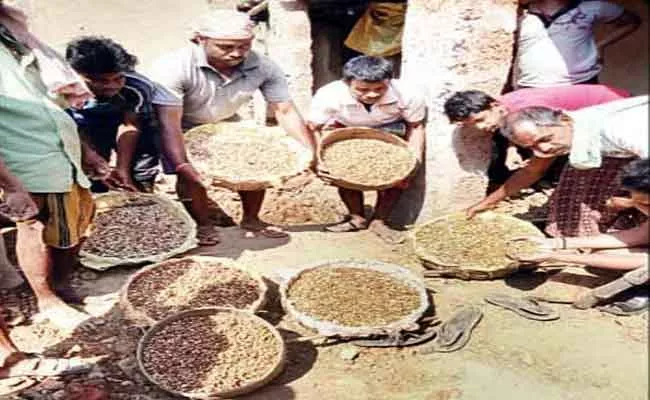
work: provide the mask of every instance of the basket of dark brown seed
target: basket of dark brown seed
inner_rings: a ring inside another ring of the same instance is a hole
[[[412,272],[400,266],[374,261],[343,260],[311,265],[302,268],[282,284],[280,290],[282,304],[286,312],[302,324],[325,336],[358,337],[380,334],[389,334],[412,328],[430,305],[423,282]]]
[[[280,185],[288,179],[308,169],[312,160],[311,152],[277,127],[258,127],[239,123],[225,122],[225,123],[201,125],[190,130],[185,136],[187,150],[191,163],[203,177],[208,185],[227,188],[236,191],[260,190]]]
[[[137,351],[137,358],[140,369],[148,380],[170,393],[196,399],[229,398],[249,393],[269,383],[282,371],[285,360],[285,346],[279,332],[269,323],[249,312],[240,310],[221,308],[207,308],[185,311],[171,316],[155,324],[140,340]]]
[[[454,277],[471,280],[491,279],[505,277],[518,269],[520,262],[508,256],[508,242],[518,237],[527,236],[545,237],[540,230],[530,223],[508,215],[492,212],[483,212],[470,219],[460,213],[444,216],[433,220],[418,227],[413,231],[415,252],[425,266],[441,276]]]
[[[187,251],[197,246],[196,233],[196,224],[181,204],[165,197],[153,194],[117,192],[110,192],[95,196],[96,214],[89,236],[80,249],[80,262],[86,267],[99,270],[104,270],[117,265],[139,264],[151,262],[159,262]]]
[[[331,131],[321,140],[318,153],[318,160],[319,170],[327,173],[328,180],[337,186],[357,190],[381,190],[393,187],[411,175],[417,167],[417,160],[415,154],[408,148],[408,144],[397,136],[371,128],[342,128]]]
[[[120,305],[126,317],[137,324],[148,326],[173,314],[190,309],[213,307],[228,307],[256,312],[265,305],[267,286],[260,276],[245,266],[227,259],[202,256],[191,256],[168,260],[142,269],[129,278],[121,291]]]

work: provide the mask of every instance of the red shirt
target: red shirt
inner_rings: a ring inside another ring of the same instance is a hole
[[[587,107],[593,106],[628,97],[630,97],[630,93],[624,90],[603,85],[597,84],[578,84],[576,85],[539,88],[527,88],[514,91],[501,96],[497,99],[511,112],[517,111],[523,108],[533,106],[543,106],[554,109],[570,110],[576,110]]]

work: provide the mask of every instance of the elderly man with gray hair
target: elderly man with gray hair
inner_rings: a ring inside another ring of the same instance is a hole
[[[553,236],[593,236],[606,231],[617,215],[606,208],[606,201],[614,195],[619,186],[618,179],[624,166],[634,159],[648,157],[648,95],[619,100],[573,112],[551,109],[544,107],[528,107],[508,115],[501,133],[514,143],[533,152],[531,162],[508,179],[503,185],[467,211],[470,217],[481,211],[492,207],[505,198],[516,194],[522,189],[530,186],[540,179],[556,157],[569,154],[569,164],[561,175],[559,183],[551,199],[548,232]],[[570,173],[577,170],[580,174]]]
[[[219,122],[234,117],[240,106],[248,102],[256,91],[260,90],[282,128],[290,135],[311,149],[315,147],[313,139],[299,113],[291,101],[285,76],[279,66],[267,57],[251,50],[254,35],[253,24],[246,14],[228,10],[218,10],[201,18],[195,27],[190,45],[163,57],[155,62],[151,71],[151,78],[164,85],[179,97],[179,103],[159,107],[163,152],[163,165],[166,173],[175,173],[178,179],[177,188],[180,197],[190,200],[186,203],[190,212],[199,224],[200,238],[203,244],[214,244],[219,241],[217,233],[209,222],[207,193],[198,173],[188,161],[183,142],[183,131],[202,124]],[[263,191],[240,191],[243,209],[243,217],[240,225],[244,230],[275,238],[288,236],[282,229],[263,223],[258,216],[265,195]]]

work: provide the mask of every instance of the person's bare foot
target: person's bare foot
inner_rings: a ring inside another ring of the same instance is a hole
[[[43,321],[47,320],[58,328],[64,331],[71,331],[78,327],[91,318],[91,316],[76,310],[60,300],[43,305],[39,305],[40,313],[34,318],[38,321]]]
[[[369,224],[368,229],[389,244],[399,244],[404,242],[405,238],[402,233],[392,229],[382,220],[374,220]]]

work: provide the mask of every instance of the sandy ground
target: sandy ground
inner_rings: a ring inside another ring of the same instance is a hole
[[[523,319],[510,312],[487,305],[482,300],[487,293],[497,292],[516,294],[549,288],[562,295],[571,296],[565,285],[553,286],[544,273],[520,273],[508,279],[484,282],[437,279],[427,279],[426,283],[433,296],[436,313],[443,320],[460,307],[472,304],[483,308],[484,316],[466,347],[455,353],[418,354],[418,347],[399,349],[361,349],[354,361],[345,360],[342,354],[351,344],[315,346],[310,343],[289,344],[287,364],[284,373],[265,388],[244,398],[283,400],[295,399],[320,400],[474,400],[497,399],[562,400],[568,399],[637,400],[647,399],[648,388],[647,315],[623,318],[612,317],[595,310],[581,311],[559,304],[551,305],[562,315],[558,321],[540,322]],[[16,326],[11,334],[21,348],[57,355],[71,354],[82,356],[108,355],[90,373],[80,377],[47,380],[15,399],[122,399],[145,400],[173,398],[154,388],[137,371],[133,356],[137,340],[143,333],[125,320],[115,303],[116,293],[135,268],[117,268],[103,273],[93,273],[81,268],[76,273],[75,283],[81,293],[89,295],[86,310],[94,315],[94,328],[65,335],[43,322]],[[419,273],[423,270],[412,254],[409,245],[389,247],[369,232],[335,234],[320,232],[321,225],[300,225],[291,227],[290,240],[247,239],[237,227],[223,228],[223,243],[213,247],[196,249],[191,253],[236,259],[275,282],[288,270],[305,263],[344,258],[371,259],[401,264]],[[274,291],[264,316],[279,327],[286,338],[313,334],[282,313]],[[21,299],[24,309],[34,309],[28,292],[20,294],[2,292],[5,298]],[[102,393],[111,397],[92,397]]]

